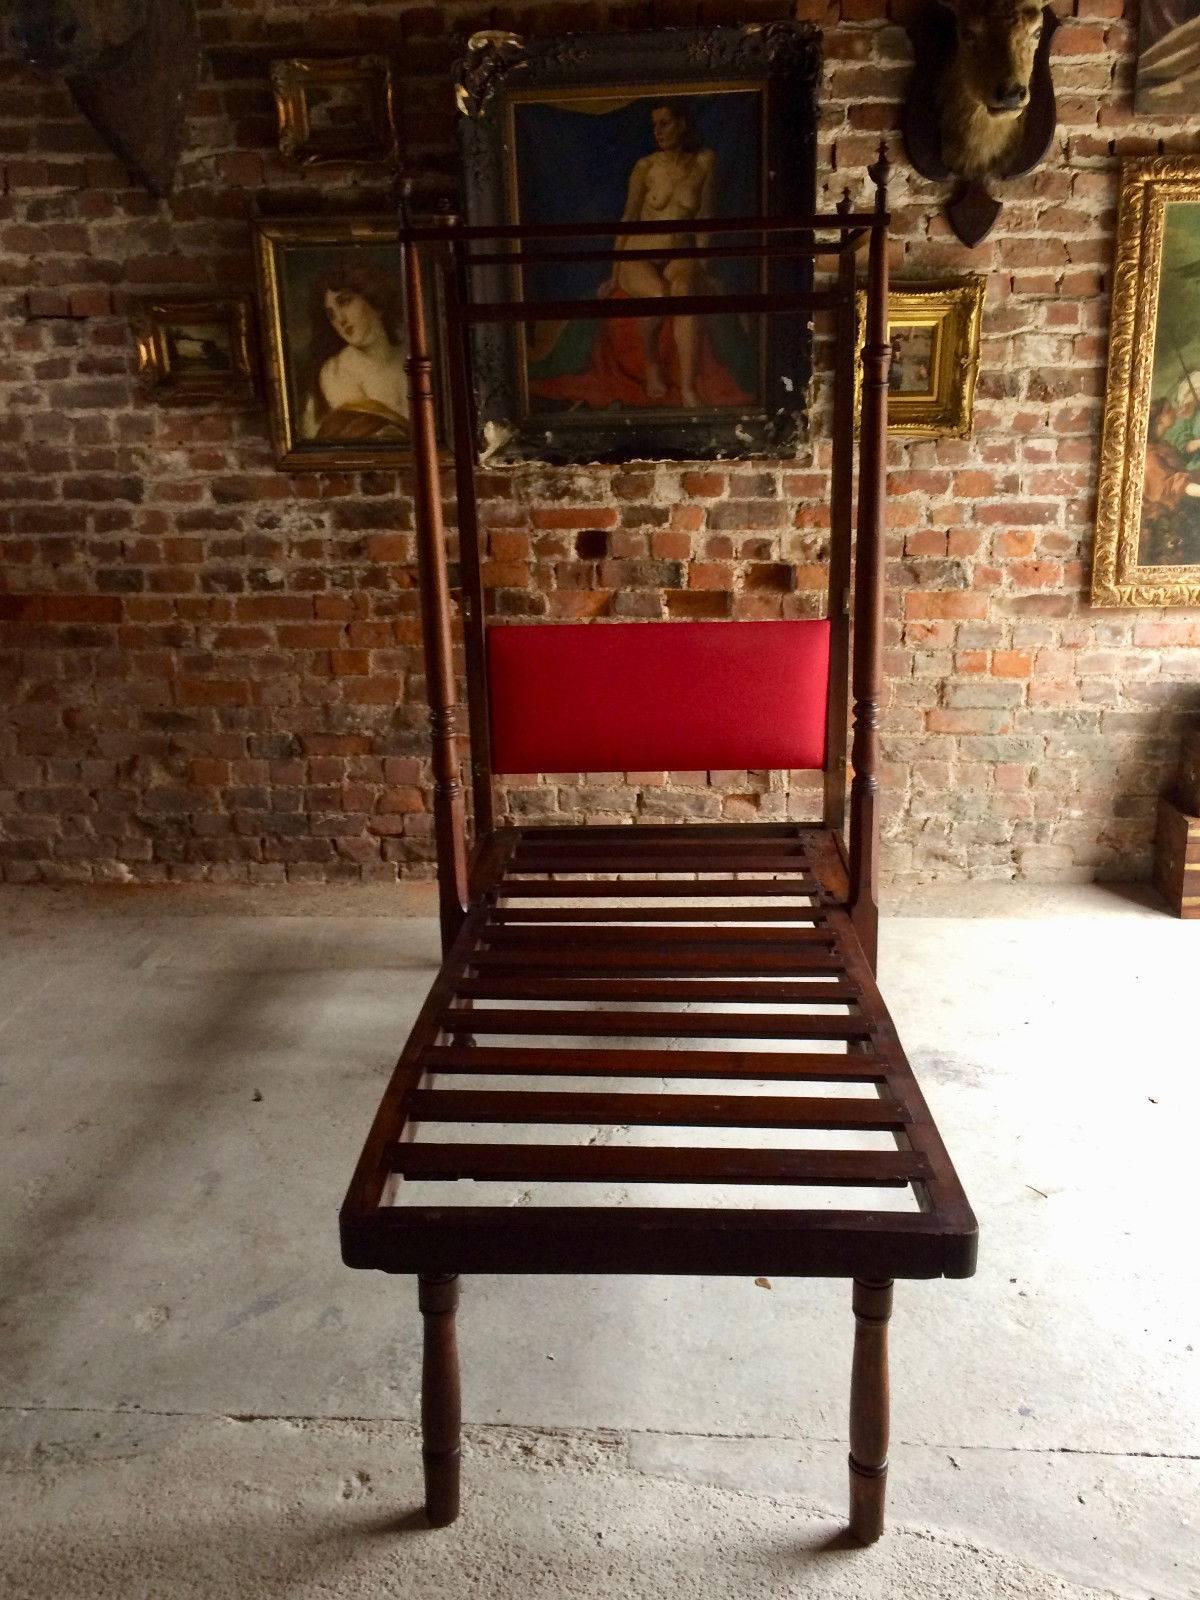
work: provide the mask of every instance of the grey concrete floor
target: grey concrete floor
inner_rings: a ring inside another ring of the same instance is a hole
[[[669,1279],[471,1279],[460,1319],[468,1419],[467,1514],[454,1530],[431,1535],[406,1515],[418,1502],[419,1323],[412,1284],[342,1268],[334,1213],[398,1046],[436,966],[436,930],[423,891],[0,893],[0,1463],[0,1593],[16,1596],[369,1595],[1076,1595],[1084,1590],[1174,1600],[1200,1593],[1200,1317],[1193,1216],[1200,1051],[1189,1019],[1200,966],[1200,924],[1177,923],[1130,890],[984,886],[912,896],[884,923],[881,984],[982,1225],[980,1274],[968,1283],[899,1284],[894,1329],[893,1533],[870,1553],[840,1548],[850,1327],[847,1286],[836,1282]]]

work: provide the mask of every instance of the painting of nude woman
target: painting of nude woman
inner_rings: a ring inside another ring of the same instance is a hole
[[[406,361],[408,350],[395,224],[383,219],[323,221],[301,219],[260,224],[257,241],[267,367],[270,377],[272,432],[280,465],[300,467],[389,466],[406,460],[410,441]]]
[[[778,24],[774,30],[722,29],[613,37],[578,35],[561,51],[534,40],[506,54],[503,81],[472,116],[469,78],[461,95],[467,215],[471,221],[547,224],[611,221],[611,234],[598,234],[593,245],[652,251],[636,259],[527,261],[495,284],[497,298],[610,302],[631,299],[661,301],[662,315],[549,320],[533,315],[501,351],[495,336],[481,334],[482,414],[507,428],[515,456],[568,460],[741,455],[787,447],[800,430],[809,369],[808,330],[797,319],[745,314],[673,314],[671,303],[683,297],[806,287],[810,266],[797,260],[689,256],[684,251],[734,245],[739,235],[721,232],[721,220],[813,209],[815,112],[811,84],[820,41],[805,24]],[[706,76],[695,70],[708,56],[727,70]],[[628,222],[656,225],[648,234],[622,234]]]
[[[699,96],[601,97],[588,93],[573,101],[517,103],[514,108],[520,216],[542,220],[582,209],[579,195],[563,196],[546,155],[571,147],[591,168],[584,186],[595,215],[663,223],[663,233],[628,239],[618,233],[615,243],[662,249],[661,257],[593,267],[589,274],[563,267],[531,273],[530,293],[547,296],[568,288],[574,296],[657,298],[664,301],[663,317],[537,327],[530,347],[528,377],[531,410],[637,408],[690,413],[713,407],[747,409],[758,401],[762,326],[735,318],[672,317],[671,298],[758,286],[756,269],[742,262],[720,264],[672,256],[672,249],[713,242],[715,229],[697,225],[721,215],[752,215],[759,207],[761,107],[756,93]]]

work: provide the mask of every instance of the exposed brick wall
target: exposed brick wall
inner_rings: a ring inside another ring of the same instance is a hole
[[[786,3],[418,4],[384,0],[298,5],[278,0],[199,0],[207,45],[218,50],[197,100],[176,196],[163,207],[132,186],[53,80],[4,64],[0,108],[0,341],[0,630],[0,870],[8,881],[319,878],[428,871],[430,839],[409,500],[391,474],[276,474],[260,411],[150,404],[133,381],[127,302],[138,290],[252,282],[248,219],[262,195],[277,213],[347,182],[299,178],[273,156],[274,117],[264,79],[237,62],[239,47],[404,40],[406,131],[412,165],[435,183],[453,175],[452,113],[445,78],[457,37],[475,27],[631,27],[787,15]],[[1039,171],[1004,188],[1005,212],[993,238],[973,253],[957,246],[936,209],[940,193],[897,162],[895,269],[912,276],[981,270],[989,281],[975,437],[965,442],[893,444],[886,718],[887,865],[892,878],[1135,875],[1146,871],[1155,796],[1172,769],[1183,719],[1200,709],[1200,615],[1093,612],[1084,600],[1095,491],[1119,155],[1200,146],[1200,129],[1132,117],[1133,26],[1120,0],[1078,0],[1054,44],[1061,135]],[[819,438],[810,461],[486,474],[487,582],[509,616],[773,616],[811,613],[822,581],[827,456]],[[879,135],[894,128],[908,61],[905,35],[876,0],[800,0],[800,11],[827,27],[820,163],[831,196],[861,178]],[[617,774],[513,789],[510,808],[520,814],[774,816],[808,812],[814,787],[755,774]]]

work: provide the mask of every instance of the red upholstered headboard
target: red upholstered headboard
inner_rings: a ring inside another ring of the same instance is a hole
[[[493,770],[499,774],[722,769],[818,769],[824,764],[830,629],[827,621],[760,622],[491,626],[487,633]]]

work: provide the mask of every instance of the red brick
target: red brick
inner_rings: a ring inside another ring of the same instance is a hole
[[[612,507],[589,507],[583,508],[557,506],[535,508],[531,520],[534,528],[552,530],[565,530],[591,528],[612,529],[618,525],[620,514]]]
[[[984,620],[988,613],[988,601],[985,596],[961,592],[911,591],[904,596],[905,612],[910,619],[933,618]]]

